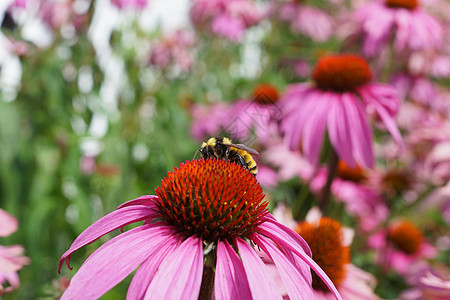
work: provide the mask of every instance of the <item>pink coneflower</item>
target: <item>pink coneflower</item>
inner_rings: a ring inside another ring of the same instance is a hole
[[[279,97],[278,89],[272,85],[267,83],[263,83],[258,85],[254,88],[252,97],[234,102],[230,109],[228,132],[236,139],[241,140],[246,140],[250,139],[253,132],[258,141],[263,143],[267,142],[269,138],[277,132],[275,123],[274,122],[274,117],[279,115],[281,111],[277,104]]]
[[[313,256],[317,262],[329,276],[344,299],[378,299],[373,291],[376,281],[372,275],[351,264],[350,253],[350,248],[354,234],[353,230],[341,226],[339,222],[333,219],[322,216],[318,208],[312,208],[307,214],[305,222],[295,224],[294,230],[307,241],[310,246]],[[320,279],[313,274],[313,286],[315,297],[314,299],[334,299],[334,295],[330,293],[322,283]],[[286,214],[282,205],[282,218],[292,224],[293,222],[292,215]],[[274,215],[280,215],[280,206],[274,210]],[[269,267],[274,263],[268,258],[265,258]],[[283,289],[281,287],[282,294],[286,294]],[[273,271],[276,276],[276,270]]]
[[[389,225],[387,229],[381,230],[370,237],[368,241],[368,245],[376,250],[376,259],[384,268],[392,268],[400,274],[405,274],[408,270],[409,266],[414,262],[424,258],[430,258],[436,256],[436,251],[434,247],[427,243],[422,233],[419,228],[411,222],[404,220],[399,220]]]
[[[370,1],[357,10],[353,16],[357,24],[359,34],[363,39],[363,50],[364,54],[370,57],[378,55],[381,49],[390,43],[393,38],[395,53],[400,54],[406,51],[419,51],[427,49],[438,49],[441,45],[444,33],[442,25],[433,17],[421,9],[418,0],[381,0],[377,1]]]
[[[208,30],[213,32],[213,33],[226,38],[232,41],[237,42],[242,40],[247,28],[256,24],[263,18],[264,13],[258,6],[258,4],[250,0],[193,0],[193,1],[190,11],[190,16],[192,21],[196,26],[201,27],[205,26]]]
[[[283,4],[280,10],[280,17],[285,20],[291,22],[291,29],[296,32],[306,35],[316,41],[323,42],[330,38],[330,37],[334,31],[335,24],[333,18],[327,13],[321,9],[303,4],[302,1],[297,1],[293,0]]]
[[[400,146],[402,142],[401,136],[393,118],[398,111],[400,103],[394,88],[384,84],[371,82],[372,74],[366,61],[355,55],[330,55],[322,58],[318,63],[313,73],[314,84],[304,83],[291,85],[287,90],[281,102],[284,115],[281,121],[281,128],[292,151],[298,149],[301,141],[304,154],[313,164],[317,163],[323,140],[326,126],[330,141],[339,158],[343,159],[348,165],[353,167],[357,164],[363,167],[372,167],[374,160],[372,145],[373,138],[371,129],[368,123],[368,113],[375,113]]]
[[[17,230],[18,226],[18,223],[15,217],[14,217],[5,211],[1,209],[0,210],[0,225],[1,223],[0,230],[0,237],[4,237],[8,236]]]
[[[128,290],[127,299],[199,299],[209,299],[213,292],[215,299],[281,299],[274,280],[266,270],[254,247],[262,249],[275,263],[292,299],[312,299],[310,266],[326,283],[340,300],[339,294],[330,280],[311,258],[309,249],[304,240],[288,228],[278,223],[267,211],[262,190],[254,176],[239,165],[223,160],[210,159],[187,162],[168,174],[156,191],[157,196],[144,196],[123,204],[118,209],[99,220],[84,231],[61,258],[59,270],[66,261],[68,265],[74,251],[94,241],[107,233],[131,223],[144,220],[144,224],[121,234],[106,243],[93,253],[80,268],[61,299],[97,299],[138,267]]]

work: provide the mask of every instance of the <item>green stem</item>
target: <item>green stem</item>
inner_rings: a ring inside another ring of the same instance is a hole
[[[331,191],[331,186],[333,181],[337,174],[338,158],[338,157],[336,153],[332,147],[331,150],[328,163],[328,172],[327,179],[326,183],[318,200],[318,204],[321,211],[325,214],[326,208],[329,202]]]

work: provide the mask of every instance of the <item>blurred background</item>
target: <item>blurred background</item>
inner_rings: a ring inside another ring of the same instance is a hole
[[[384,216],[371,228],[361,228],[360,216],[335,194],[328,215],[353,228],[359,237],[352,247],[352,263],[377,276],[378,284],[373,286],[379,297],[392,299],[413,286],[405,274],[386,269],[375,261],[376,251],[366,243],[371,235],[401,216],[413,220],[424,238],[435,250],[426,262],[448,276],[450,248],[450,193],[446,183],[450,177],[450,124],[448,120],[450,109],[450,49],[448,41],[450,8],[447,1],[421,1],[419,9],[437,21],[442,31],[442,46],[412,47],[405,53],[395,52],[394,37],[385,37],[376,56],[366,52],[354,13],[372,1],[356,0],[255,1],[247,0],[220,1],[182,0],[1,0],[0,8],[0,207],[18,220],[18,231],[0,238],[1,246],[22,245],[29,260],[18,272],[21,286],[0,297],[7,299],[57,299],[86,257],[117,232],[77,251],[72,260],[73,271],[63,268],[62,274],[57,274],[58,260],[77,236],[92,223],[124,202],[145,194],[153,194],[161,179],[182,162],[192,159],[201,142],[215,135],[229,136],[259,151],[260,179],[272,208],[282,202],[288,206],[297,220],[302,220],[310,208],[316,204],[307,171],[311,169],[299,150],[291,151],[284,146],[283,136],[274,117],[282,115],[280,108],[275,105],[270,112],[253,110],[254,102],[276,103],[290,83],[310,82],[311,73],[318,59],[326,54],[351,52],[365,56],[372,67],[375,80],[397,86],[403,105],[397,117],[407,150],[403,155],[395,155],[393,141],[383,128],[375,128],[376,167],[362,178],[382,178],[383,185],[371,182],[371,189],[378,193]],[[105,295],[103,299],[123,299],[129,283],[130,277]],[[386,7],[410,10],[411,3],[406,0]],[[11,285],[2,277],[0,266],[0,279],[4,287]],[[412,27],[410,35],[422,35]]]

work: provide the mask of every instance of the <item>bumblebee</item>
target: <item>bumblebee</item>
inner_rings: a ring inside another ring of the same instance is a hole
[[[207,141],[202,143],[201,148],[198,150],[204,159],[209,158],[213,158],[229,160],[238,164],[249,170],[249,172],[256,176],[258,169],[256,163],[252,156],[252,155],[256,155],[260,154],[257,151],[242,144],[233,144],[231,139],[223,137],[212,137]]]

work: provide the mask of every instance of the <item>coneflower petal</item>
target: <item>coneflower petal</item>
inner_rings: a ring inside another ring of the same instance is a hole
[[[245,271],[251,292],[252,296],[252,299],[256,300],[273,299],[282,299],[280,293],[276,284],[274,280],[271,276],[263,262],[254,249],[248,244],[243,240],[237,237],[236,241],[240,256],[244,266]]]
[[[199,296],[203,272],[203,254],[202,239],[192,236],[187,239],[165,258],[158,269],[145,295],[145,299],[195,299]]]
[[[233,248],[229,244],[227,241],[219,241],[217,248],[217,259],[215,277],[215,300],[240,300],[238,299],[246,300],[252,297],[249,285],[246,279],[246,275],[243,263]]]
[[[272,215],[268,214],[264,223],[260,224],[259,227],[260,228],[277,235],[286,240],[291,242],[293,245],[297,245],[301,247],[306,254],[311,257],[312,255],[310,248],[306,241],[299,235],[294,231],[288,227],[282,224],[277,222],[275,218]]]
[[[138,269],[133,277],[127,292],[127,299],[133,300],[136,299],[143,299],[149,285],[154,277],[156,271],[159,267],[161,263],[169,254],[173,252],[176,247],[180,244],[181,240],[173,236],[173,238],[165,242],[153,253],[146,260]]]
[[[334,294],[337,299],[342,300],[341,296],[334,285],[330,279],[326,274],[320,267],[310,256],[306,255],[303,251],[299,251],[299,248],[294,245],[289,241],[285,240],[277,234],[277,232],[268,231],[264,229],[260,229],[259,233],[265,235],[276,243],[280,249],[287,253],[290,251],[297,256],[311,268],[323,281],[329,288],[332,293]]]
[[[330,109],[328,120],[328,130],[330,141],[337,154],[339,158],[343,159],[350,167],[355,167],[355,164],[352,147],[352,141],[348,117],[345,110],[343,109],[342,104],[343,99],[340,95],[336,95],[336,101],[330,101],[329,111]]]
[[[372,167],[374,162],[374,156],[372,147],[373,135],[366,119],[362,105],[353,93],[342,93],[342,106],[348,116],[349,124],[354,134],[352,137],[352,145],[354,156],[363,167]]]
[[[153,195],[145,195],[129,201],[128,201],[120,205],[117,209],[120,209],[128,206],[139,205],[143,205],[153,207],[155,207],[155,200],[159,199],[158,198],[157,196]]]
[[[314,294],[311,288],[311,274],[308,266],[306,271],[298,268],[295,260],[291,259],[293,257],[282,252],[272,241],[262,235],[254,234],[252,237],[252,241],[262,249],[267,254],[268,254],[273,261],[286,287],[291,300],[298,299],[314,299]]]
[[[93,242],[102,236],[108,233],[126,225],[132,223],[146,219],[156,217],[156,214],[152,207],[140,205],[135,205],[118,209],[98,220],[81,233],[66,252],[62,256],[59,263],[58,272],[60,272],[63,264],[65,261],[69,269],[73,269],[70,266],[70,259],[73,252],[84,246]]]
[[[152,224],[140,226],[117,236],[103,245],[92,254],[80,268],[72,279],[68,288],[63,295],[61,299],[97,299],[127,276],[152,254],[156,247],[166,242],[174,232],[168,227],[155,223]]]
[[[323,143],[325,130],[326,126],[329,109],[329,104],[331,99],[331,93],[326,92],[319,95],[317,99],[315,99],[315,108],[308,117],[303,129],[303,148],[305,155],[314,165],[317,163],[319,156],[321,147]]]

